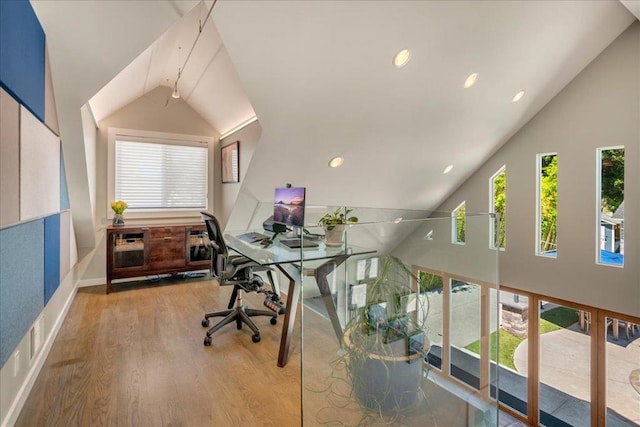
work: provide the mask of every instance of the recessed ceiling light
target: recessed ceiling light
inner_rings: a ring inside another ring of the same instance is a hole
[[[513,97],[512,101],[513,103],[517,102],[522,99],[525,94],[525,90],[521,90]]]
[[[407,48],[405,48],[397,52],[393,58],[393,65],[398,68],[405,66],[408,62],[411,56],[411,51]]]
[[[476,82],[479,76],[479,74],[477,73],[471,73],[467,78],[464,83],[464,89],[472,87]]]
[[[454,167],[453,164],[448,165],[443,171],[443,174],[448,174],[453,168]]]
[[[338,156],[331,159],[328,164],[330,168],[336,168],[342,165],[344,161],[344,158],[340,156]]]

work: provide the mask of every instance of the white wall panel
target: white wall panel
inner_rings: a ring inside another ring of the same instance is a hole
[[[0,89],[0,204],[0,227],[15,223],[19,221],[19,112],[19,104],[4,90]]]
[[[25,108],[21,106],[20,113],[20,218],[22,220],[59,212],[60,208],[60,143],[59,138]]]
[[[46,50],[45,63],[45,124],[55,133],[59,136],[59,127],[54,95],[52,78],[50,68],[50,64],[48,50]]]
[[[60,213],[60,281],[62,282],[70,270],[71,266],[71,211],[66,211]]]

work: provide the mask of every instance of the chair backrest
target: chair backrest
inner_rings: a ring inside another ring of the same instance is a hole
[[[224,240],[219,222],[212,214],[205,212],[201,212],[202,218],[206,226],[209,239],[212,245],[213,250],[211,256],[211,271],[214,276],[221,277],[225,269],[226,261],[228,257],[228,249]]]

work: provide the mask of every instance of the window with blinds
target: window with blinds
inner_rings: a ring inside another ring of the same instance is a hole
[[[126,200],[129,210],[202,209],[207,209],[208,157],[207,144],[181,145],[161,142],[140,142],[115,139],[115,200]]]

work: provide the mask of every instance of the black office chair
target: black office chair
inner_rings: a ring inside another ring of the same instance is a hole
[[[209,329],[204,340],[204,346],[210,346],[212,341],[211,335],[228,323],[235,321],[239,331],[241,329],[244,322],[253,332],[252,340],[256,343],[260,341],[260,334],[258,328],[250,318],[256,316],[270,316],[272,325],[277,324],[277,316],[284,313],[284,308],[280,300],[279,293],[272,276],[272,270],[268,267],[262,266],[245,257],[238,255],[229,255],[221,230],[219,223],[214,216],[206,212],[201,212],[203,221],[205,222],[212,250],[211,257],[211,275],[217,279],[220,286],[234,285],[228,306],[228,310],[207,313],[202,321],[202,327],[209,327],[211,317],[225,317],[221,321]],[[246,308],[242,303],[242,291],[264,293],[265,297],[264,303],[271,311]],[[266,271],[272,289],[265,289],[262,277],[255,273],[258,271]]]

